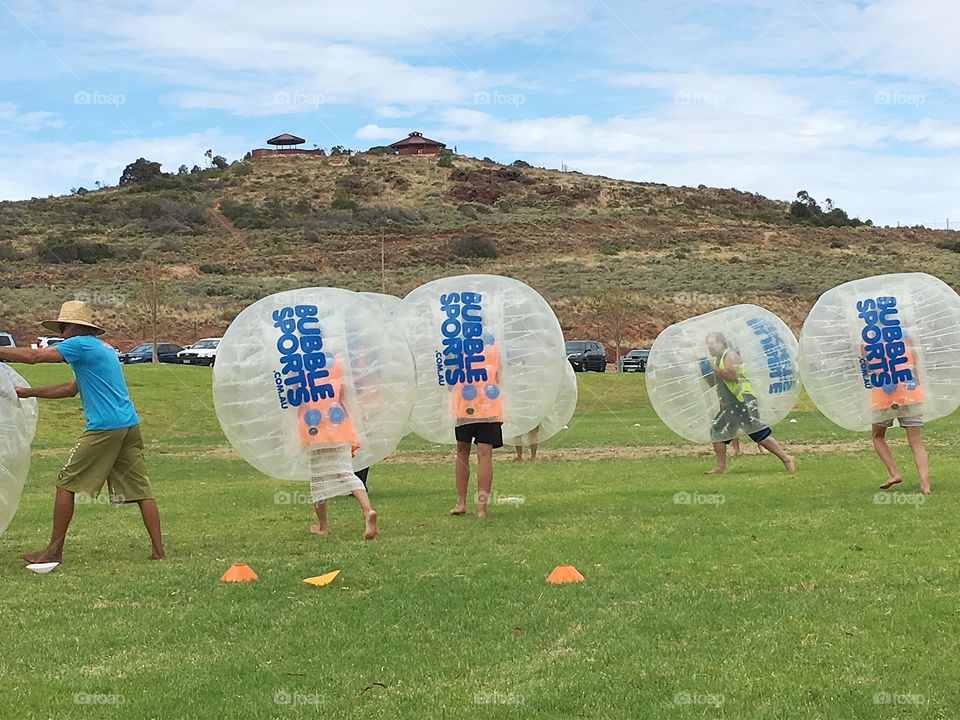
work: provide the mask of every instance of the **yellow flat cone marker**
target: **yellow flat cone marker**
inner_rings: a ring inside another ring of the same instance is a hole
[[[243,563],[236,563],[229,568],[220,578],[222,582],[246,582],[258,580],[258,576],[250,567]]]
[[[577,570],[573,565],[559,565],[547,576],[547,582],[553,584],[558,584],[583,582],[585,579]]]
[[[319,576],[308,578],[303,580],[304,583],[319,587],[324,586],[332,582],[339,574],[341,570],[336,570]]]

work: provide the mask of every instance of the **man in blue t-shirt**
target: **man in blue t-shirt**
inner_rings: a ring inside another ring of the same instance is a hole
[[[73,371],[75,379],[59,385],[39,388],[16,388],[20,398],[65,398],[79,395],[87,421],[85,429],[58,478],[51,541],[45,549],[21,556],[29,563],[60,562],[67,530],[73,515],[75,493],[97,496],[104,484],[108,485],[110,501],[114,503],[137,503],[152,544],[151,559],[164,559],[159,514],[146,472],[139,419],[130,398],[124,376],[115,349],[97,337],[105,331],[94,324],[91,307],[81,300],[64,302],[57,320],[42,322],[43,326],[66,338],[54,347],[35,349],[0,348],[0,361],[35,363],[67,362]]]

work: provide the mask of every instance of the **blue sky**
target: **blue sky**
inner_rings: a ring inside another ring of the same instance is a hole
[[[960,5],[947,0],[795,1],[487,0],[480,2],[417,0],[322,2],[211,0],[205,2],[0,0],[0,200],[58,194],[99,181],[115,184],[125,164],[141,156],[162,162],[166,170],[203,163],[206,148],[234,160],[279,132],[293,132],[325,148],[337,144],[359,149],[394,141],[415,128],[465,153],[636,180],[738,188],[788,200],[801,188],[879,224],[960,224],[960,53],[955,51]]]

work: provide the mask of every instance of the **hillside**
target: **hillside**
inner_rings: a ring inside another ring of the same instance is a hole
[[[385,244],[386,292],[402,295],[424,281],[442,275],[483,272],[511,275],[537,288],[553,304],[568,336],[591,336],[611,343],[610,311],[598,310],[596,296],[606,295],[606,306],[628,306],[624,336],[626,344],[648,344],[666,324],[724,305],[748,300],[771,308],[796,329],[818,293],[853,277],[898,270],[924,270],[956,284],[960,265],[956,236],[946,230],[812,227],[791,221],[788,204],[732,189],[681,188],[455,158],[452,168],[439,167],[436,156],[402,157],[362,154],[351,157],[280,156],[235,163],[228,167],[60,197],[0,204],[0,327],[27,341],[38,333],[34,320],[53,312],[62,300],[79,297],[91,300],[119,346],[145,337],[138,298],[145,279],[164,278],[171,310],[163,335],[183,342],[222,331],[241,308],[268,293],[297,286],[336,285],[358,290],[379,290],[381,237]],[[489,252],[492,240],[495,258],[463,258],[462,254]]]

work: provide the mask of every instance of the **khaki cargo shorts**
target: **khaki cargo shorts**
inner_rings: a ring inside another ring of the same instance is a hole
[[[74,448],[58,479],[57,486],[71,492],[96,497],[107,482],[110,502],[116,504],[134,502],[152,497],[152,490],[147,476],[143,452],[144,448],[141,430],[139,424],[128,428],[99,431],[85,431]]]
[[[923,415],[913,415],[897,418],[897,423],[901,428],[914,427],[923,427]],[[894,424],[894,419],[886,419],[873,424],[887,428],[892,428]]]

